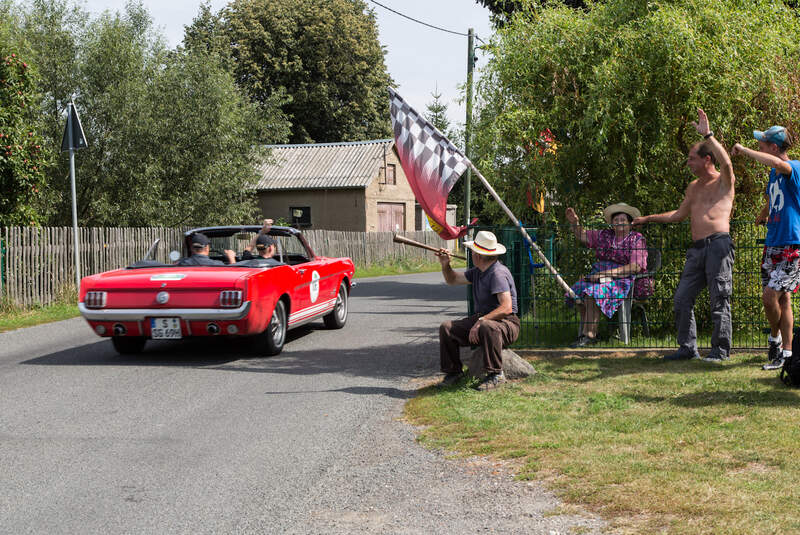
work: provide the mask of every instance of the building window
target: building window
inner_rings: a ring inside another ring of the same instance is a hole
[[[311,208],[307,206],[303,207],[298,207],[294,206],[290,208],[289,213],[292,225],[299,228],[311,226]]]
[[[381,167],[379,179],[379,183],[382,184],[396,185],[396,164],[389,164],[385,167]]]

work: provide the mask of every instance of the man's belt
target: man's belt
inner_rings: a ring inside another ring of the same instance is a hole
[[[709,235],[702,239],[694,241],[691,247],[697,249],[701,249],[708,245],[711,242],[719,238],[725,237],[730,238],[730,234],[726,232],[719,232],[717,233],[713,233]]]

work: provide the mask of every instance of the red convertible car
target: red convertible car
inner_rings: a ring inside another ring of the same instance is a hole
[[[273,238],[277,250],[273,258],[268,259],[236,253],[235,262],[222,265],[185,266],[148,260],[159,243],[154,243],[146,258],[127,267],[83,278],[80,285],[79,311],[98,335],[111,338],[116,351],[125,354],[142,352],[147,339],[177,340],[189,337],[216,336],[250,336],[259,354],[276,355],[282,351],[288,329],[322,318],[328,328],[336,329],[345,326],[348,310],[348,295],[353,284],[354,266],[350,258],[331,258],[316,256],[299,230],[288,227],[271,227],[267,234]],[[226,261],[225,250],[242,251],[262,227],[258,226],[230,226],[192,229],[184,234],[184,248],[188,255],[193,234],[202,233],[209,239],[209,258]],[[173,251],[173,260],[180,255]]]

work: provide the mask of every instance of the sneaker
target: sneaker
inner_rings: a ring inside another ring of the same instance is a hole
[[[701,358],[698,353],[692,354],[679,350],[664,356],[663,359],[669,361],[688,360],[697,359]]]
[[[461,372],[450,372],[452,373],[447,373],[443,379],[436,385],[441,388],[452,386],[462,379],[465,373]]]
[[[575,341],[568,345],[571,348],[583,347],[583,341],[586,337],[585,335],[581,334]]]
[[[782,356],[782,341],[777,342],[769,342],[768,359],[767,357],[768,363],[771,363]]]
[[[502,372],[500,373],[491,373],[487,374],[485,378],[476,386],[476,389],[480,391],[485,391],[492,390],[498,388],[502,384],[506,382],[506,378]]]
[[[723,362],[730,359],[729,355],[724,355],[718,352],[712,350],[706,357],[701,359],[706,362],[719,363]]]
[[[768,363],[763,365],[762,368],[764,370],[777,370],[782,368],[785,360],[783,356],[782,351],[778,356]]]
[[[577,340],[570,345],[571,348],[579,348],[594,345],[598,341],[596,337],[590,337],[586,335],[581,335]]]

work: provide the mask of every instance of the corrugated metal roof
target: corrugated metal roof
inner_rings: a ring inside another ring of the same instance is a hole
[[[270,145],[273,163],[263,163],[256,167],[261,176],[257,186],[258,190],[366,188],[378,172],[384,161],[384,152],[389,155],[395,142],[390,139],[357,142],[292,145]]]

